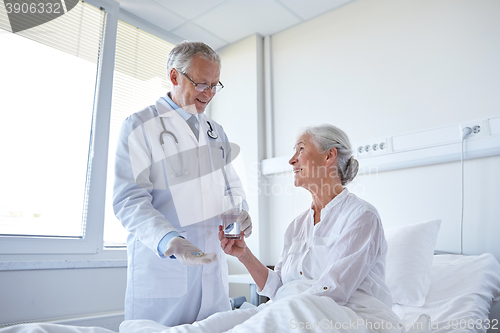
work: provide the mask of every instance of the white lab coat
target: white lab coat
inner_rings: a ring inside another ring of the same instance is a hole
[[[113,205],[116,216],[130,233],[127,239],[128,266],[125,305],[125,319],[150,319],[168,326],[190,323],[203,319],[214,313],[231,309],[228,294],[228,273],[226,257],[221,249],[217,234],[220,221],[217,215],[221,212],[222,206],[221,202],[226,186],[220,165],[231,160],[231,148],[223,128],[204,114],[199,114],[199,143],[195,138],[187,122],[161,97],[156,103],[130,116],[123,122],[116,153],[114,194]],[[157,250],[158,243],[169,231],[176,231],[206,253],[216,253],[218,261],[199,267],[190,267],[183,265],[177,260],[163,257]],[[229,163],[225,169],[233,194],[245,197],[241,182]],[[166,129],[175,135],[179,145],[168,135],[163,135],[166,154],[159,141],[163,128],[159,117],[163,118]],[[209,127],[208,120],[219,137],[213,140],[207,134]],[[196,152],[188,154],[177,154],[186,151]],[[212,149],[206,150],[208,144]],[[245,201],[244,208],[248,209]]]

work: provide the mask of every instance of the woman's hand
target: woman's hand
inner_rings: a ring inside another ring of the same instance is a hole
[[[268,276],[268,269],[253,255],[251,251],[246,245],[244,238],[244,232],[241,232],[241,238],[238,240],[230,240],[224,237],[224,234],[222,226],[219,226],[219,232],[218,236],[221,243],[221,247],[226,254],[231,255],[238,258],[239,261],[246,267],[248,271],[251,275],[260,290],[264,289]]]
[[[247,252],[247,248],[246,244],[244,240],[244,231],[241,232],[241,236],[239,240],[233,240],[235,239],[230,240],[224,237],[223,227],[219,224],[219,232],[218,236],[221,243],[221,247],[226,254],[236,257],[240,260]]]

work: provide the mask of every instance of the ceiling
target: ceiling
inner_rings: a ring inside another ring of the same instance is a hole
[[[166,31],[182,40],[202,41],[217,49],[238,41],[254,34],[259,34],[263,36],[272,35],[318,16],[346,3],[351,0],[118,0],[122,9]]]

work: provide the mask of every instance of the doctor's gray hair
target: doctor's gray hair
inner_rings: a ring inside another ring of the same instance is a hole
[[[197,42],[183,41],[175,46],[171,51],[167,63],[167,77],[170,78],[170,73],[172,68],[174,68],[181,72],[188,72],[192,61],[195,56],[199,56],[209,61],[216,63],[221,67],[221,61],[219,55],[209,46],[201,42]]]
[[[332,148],[337,148],[337,166],[342,185],[345,185],[354,179],[357,174],[359,167],[359,163],[352,155],[352,148],[348,136],[341,129],[329,124],[322,124],[324,125],[313,126],[305,128],[301,133],[299,137],[305,134],[308,134],[316,147],[322,154],[328,151]]]

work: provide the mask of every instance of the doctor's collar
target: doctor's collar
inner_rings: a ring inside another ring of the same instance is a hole
[[[170,92],[168,92],[164,98],[169,105],[186,121],[193,115],[185,110],[179,106],[172,100],[170,96]],[[198,114],[194,114],[194,115],[199,122],[199,116]]]

